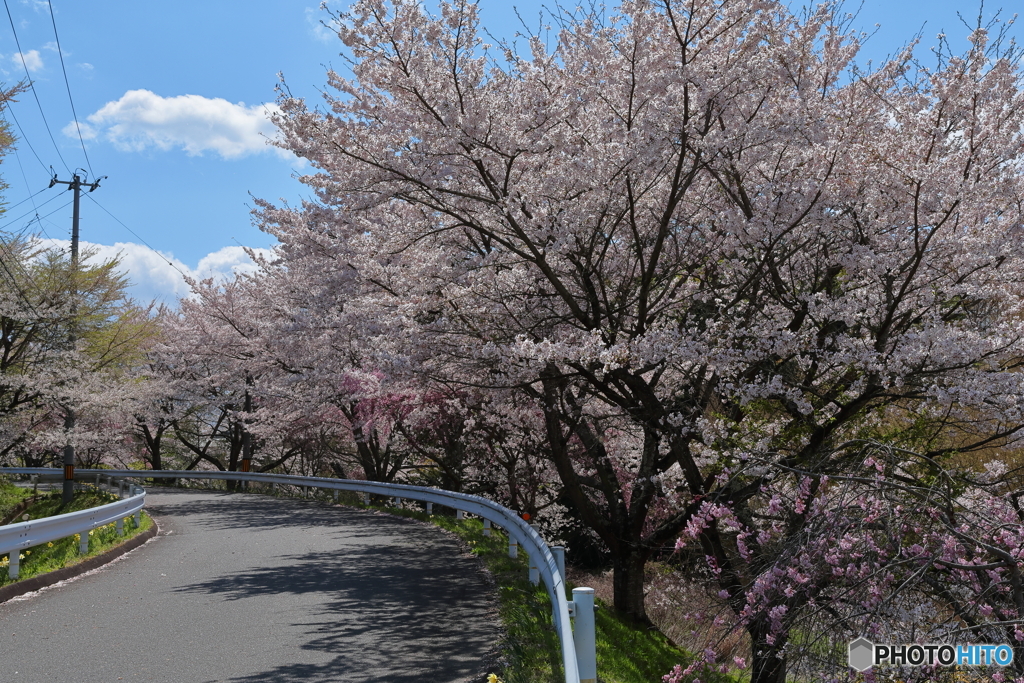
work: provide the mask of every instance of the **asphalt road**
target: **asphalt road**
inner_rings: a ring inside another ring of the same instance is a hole
[[[0,605],[0,680],[21,683],[108,683],[116,681],[274,683],[329,681],[368,683],[450,683],[482,680],[486,664],[494,655],[498,630],[494,599],[476,560],[464,552],[457,541],[435,528],[400,518],[306,502],[240,494],[155,491],[147,496],[147,507],[161,524],[160,536],[118,561],[70,583]]]

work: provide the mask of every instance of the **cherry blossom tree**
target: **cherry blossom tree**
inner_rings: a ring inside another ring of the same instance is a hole
[[[288,449],[267,460],[260,451],[264,444],[259,437],[259,425],[270,422],[279,427],[280,421],[271,419],[276,407],[268,387],[273,385],[273,355],[267,352],[268,332],[273,326],[272,310],[261,286],[252,277],[240,276],[223,284],[210,280],[192,283],[193,297],[181,301],[177,312],[168,312],[163,321],[164,339],[151,358],[154,372],[168,384],[180,405],[173,415],[157,415],[154,428],[172,429],[176,438],[192,455],[183,470],[203,466],[229,471],[239,471],[246,459],[254,461],[254,470],[263,471],[277,466],[295,454],[295,449]],[[280,429],[266,429],[272,440],[279,438]]]
[[[1018,504],[1022,491],[1001,462],[991,462],[983,472],[957,470],[920,454],[868,441],[844,443],[844,459],[818,464],[802,469],[781,468],[776,457],[749,457],[745,466],[754,470],[772,468],[776,474],[758,493],[755,504],[739,509],[706,500],[676,543],[698,568],[692,582],[717,587],[718,608],[689,618],[717,625],[717,633],[699,646],[700,656],[686,669],[679,665],[665,681],[678,683],[703,670],[748,669],[752,679],[785,680],[778,671],[816,679],[857,680],[858,673],[848,669],[844,644],[863,636],[883,643],[986,642],[1011,644],[1018,658],[1022,650],[1022,587],[1017,567],[1023,548],[1024,521]],[[701,538],[711,526],[728,538],[728,568],[703,550]],[[724,657],[720,645],[744,629],[755,656]],[[902,681],[939,680],[940,668],[910,668],[898,674]],[[774,659],[758,657],[757,649],[774,651]],[[1024,670],[1019,661],[1013,670],[1018,677]]]
[[[1016,55],[976,29],[969,52],[925,69],[908,52],[870,72],[856,69],[857,37],[844,32],[835,5],[823,5],[800,19],[779,3],[759,0],[673,0],[627,2],[613,15],[562,15],[552,45],[531,37],[528,54],[482,44],[472,3],[446,3],[434,18],[413,1],[362,0],[337,21],[352,75],[330,72],[326,112],[284,94],[280,100],[282,144],[318,169],[304,179],[317,199],[295,209],[262,204],[264,226],[286,245],[281,256],[335,298],[325,335],[358,318],[365,325],[344,342],[426,380],[521,392],[543,415],[545,448],[567,502],[608,547],[614,561],[615,609],[644,622],[643,567],[654,551],[684,535],[710,559],[720,591],[753,643],[752,680],[784,681],[791,614],[843,583],[829,584],[829,570],[791,606],[783,583],[761,581],[777,567],[778,545],[772,543],[773,501],[789,495],[785,543],[803,543],[792,557],[815,557],[847,499],[810,504],[829,478],[871,469],[845,445],[868,436],[917,453],[931,462],[1015,442],[1021,429],[1022,349],[1021,162],[1024,111]],[[337,358],[340,344],[321,346]]]

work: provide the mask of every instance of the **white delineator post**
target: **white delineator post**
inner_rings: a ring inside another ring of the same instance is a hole
[[[596,683],[596,633],[594,613],[594,589],[587,587],[573,588],[573,600],[575,616],[573,634],[580,683]]]
[[[549,548],[556,562],[556,566],[564,583],[566,581],[565,566],[565,554],[563,546],[550,546]]]
[[[539,585],[540,581],[540,573],[538,565],[538,559],[531,553],[529,557],[529,563],[528,578],[532,585]],[[537,524],[530,524],[531,528],[540,536],[540,532]]]

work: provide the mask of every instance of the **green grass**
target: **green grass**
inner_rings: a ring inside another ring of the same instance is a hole
[[[23,500],[31,496],[31,490],[26,488],[16,486],[4,477],[0,477],[0,520],[6,519],[7,516],[12,513]]]
[[[88,555],[79,555],[79,540],[75,537],[69,537],[22,551],[18,580],[10,580],[8,573],[9,560],[6,555],[0,558],[0,586],[66,567],[103,552],[152,527],[152,521],[143,511],[141,527],[135,528],[133,517],[126,518],[123,537],[117,535],[115,522],[90,532]],[[53,492],[29,507],[26,512],[33,519],[82,510],[117,501],[118,497],[90,486],[84,491],[76,492],[74,499],[66,506],[62,505],[60,491]]]
[[[508,557],[506,536],[495,530],[489,538],[482,535],[482,521],[477,519],[455,520],[454,516],[440,515],[428,516],[421,512],[372,506],[371,508],[432,523],[459,536],[484,563],[497,583],[500,618],[506,633],[501,646],[502,671],[494,671],[504,683],[564,683],[559,641],[552,622],[550,601],[544,587],[530,584],[527,577],[528,565],[524,552],[516,560]],[[619,616],[609,607],[598,601],[599,607],[595,617],[598,683],[658,683],[677,664],[689,664],[693,656],[671,644],[659,631],[638,626]],[[698,678],[707,683],[733,683],[734,678],[703,671]],[[354,497],[342,503],[364,508]]]

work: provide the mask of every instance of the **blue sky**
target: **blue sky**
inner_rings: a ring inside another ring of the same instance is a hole
[[[307,194],[294,177],[303,167],[294,158],[266,146],[261,134],[273,133],[263,114],[265,103],[273,103],[280,72],[293,94],[315,101],[325,81],[325,65],[342,66],[340,41],[319,23],[329,17],[310,0],[179,0],[174,3],[116,0],[51,0],[61,49],[58,54],[47,0],[7,0],[15,31],[11,30],[6,11],[0,12],[0,80],[9,85],[25,79],[25,65],[33,77],[39,101],[25,92],[7,116],[18,139],[16,152],[2,161],[0,173],[9,186],[5,194],[7,213],[0,218],[0,230],[36,233],[59,244],[70,236],[71,195],[63,185],[47,190],[51,164],[62,181],[76,168],[93,168],[90,177],[109,176],[82,206],[82,240],[98,245],[101,256],[121,253],[138,298],[172,302],[186,290],[176,270],[204,275],[224,274],[247,261],[240,247],[269,248],[272,240],[250,224],[251,196],[296,202]],[[879,61],[921,31],[923,50],[933,45],[939,31],[961,40],[967,32],[956,15],[959,10],[973,23],[979,4],[946,0],[864,0],[853,26],[874,33],[861,56]],[[482,23],[496,36],[511,37],[519,27],[511,2],[481,0]],[[76,131],[60,61],[61,52],[79,121],[83,124],[88,164]],[[542,2],[514,2],[523,16],[535,22]],[[991,0],[983,14],[990,17],[1000,5]],[[331,2],[331,8],[344,9],[345,2]],[[1015,7],[1005,2],[1007,17]]]

